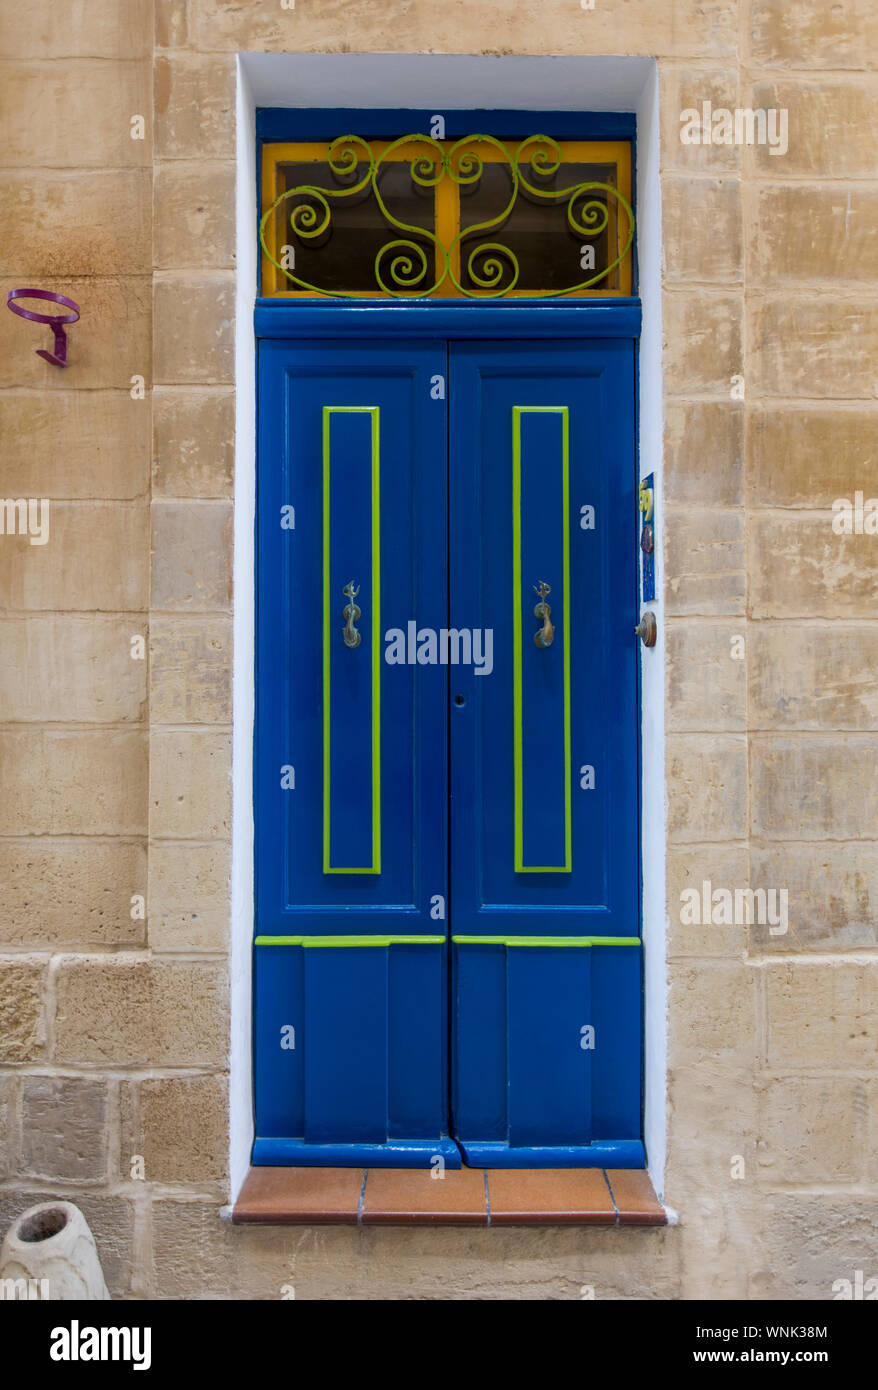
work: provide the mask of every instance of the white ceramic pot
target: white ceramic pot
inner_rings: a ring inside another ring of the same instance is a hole
[[[108,1300],[109,1296],[94,1239],[82,1212],[73,1203],[57,1200],[33,1206],[19,1216],[7,1233],[0,1248],[0,1279],[4,1298],[20,1298],[63,1300]]]

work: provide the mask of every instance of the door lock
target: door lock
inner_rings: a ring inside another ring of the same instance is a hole
[[[635,634],[640,637],[646,647],[654,647],[657,639],[657,623],[654,613],[646,610],[643,614],[639,623],[634,630]]]

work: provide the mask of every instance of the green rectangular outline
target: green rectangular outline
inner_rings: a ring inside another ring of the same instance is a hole
[[[513,468],[512,489],[513,531],[512,543],[513,561],[513,687],[514,713],[514,871],[518,873],[572,873],[571,779],[570,664],[569,537],[569,408],[565,406],[513,406]],[[562,418],[562,513],[563,551],[562,555],[564,676],[565,842],[565,863],[561,866],[524,866],[523,860],[522,637],[521,528],[521,416],[526,413],[559,413]]]
[[[380,675],[381,671],[380,592],[380,483],[379,428],[380,408],[376,406],[324,406],[322,416],[323,468],[323,828],[323,874],[381,874],[380,730]],[[331,867],[330,862],[330,664],[333,630],[331,625],[330,562],[330,418],[337,413],[358,413],[371,415],[371,552],[372,558],[371,591],[372,620],[371,628],[372,695],[371,743],[372,757],[372,864],[367,867]]]
[[[451,939],[454,944],[465,945],[501,945],[505,947],[564,947],[585,948],[595,946],[641,946],[641,939],[637,937],[568,937],[548,936],[544,937],[532,936],[487,936],[453,935]]]
[[[368,947],[378,946],[385,947],[398,944],[435,945],[445,944],[446,940],[445,936],[383,935],[376,936],[362,935],[340,935],[332,936],[295,937],[291,936],[256,936],[254,944],[258,946],[301,946],[307,948],[331,948]]]

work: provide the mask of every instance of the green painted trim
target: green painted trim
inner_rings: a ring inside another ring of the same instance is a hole
[[[513,675],[514,725],[514,868],[516,873],[572,873],[570,612],[569,469],[569,408],[565,406],[513,406],[513,468],[512,491],[513,523]],[[523,862],[523,738],[521,528],[521,415],[527,413],[556,413],[562,416],[562,546],[564,699],[565,835],[565,860],[562,866],[526,866]]]
[[[445,936],[421,935],[338,935],[326,936],[295,937],[291,936],[256,936],[254,944],[258,946],[301,946],[307,948],[392,946],[398,944],[422,944],[431,945],[444,944],[446,940]]]
[[[585,936],[568,937],[550,936],[485,936],[453,935],[451,939],[454,944],[468,945],[473,944],[486,945],[501,945],[505,947],[565,947],[583,948],[595,946],[641,946],[641,939],[636,937],[607,937]]]
[[[381,874],[380,714],[381,650],[380,585],[380,406],[323,406],[323,426],[323,769],[324,781],[323,804],[323,874]],[[371,717],[372,789],[372,864],[366,867],[335,867],[330,865],[330,696],[331,646],[333,639],[330,586],[330,417],[339,413],[358,413],[371,415],[371,602],[372,612],[371,635],[372,686]]]
[[[337,935],[333,936],[256,936],[254,944],[258,946],[302,946],[308,948],[389,946],[394,944],[439,945],[447,941],[443,935]],[[567,947],[582,948],[594,946],[641,946],[641,939],[636,937],[608,937],[586,936],[569,937],[549,936],[485,936],[453,935],[451,939],[454,944],[465,945],[475,944],[500,945],[507,947]]]
[[[520,407],[513,407],[512,533],[513,587],[513,743],[514,765],[514,867],[518,872],[523,856],[522,682],[521,545],[521,432]]]
[[[323,711],[323,872],[329,872],[330,812],[330,739],[329,735],[330,649],[330,480],[329,473],[330,433],[329,429],[330,409],[324,406],[322,414],[322,532],[323,630]]]
[[[372,485],[371,490],[372,524],[372,660],[373,664],[372,735],[373,778],[372,797],[373,835],[373,860],[376,874],[381,872],[381,800],[380,791],[381,769],[381,732],[380,707],[382,652],[381,641],[380,592],[380,459],[379,406],[372,409],[371,443],[372,447]]]

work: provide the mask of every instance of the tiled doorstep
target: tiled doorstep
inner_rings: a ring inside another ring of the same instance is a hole
[[[387,1169],[260,1167],[251,1169],[232,1213],[234,1223],[291,1224],[317,1224],[502,1226],[662,1226],[668,1221],[646,1171],[586,1169],[447,1169],[440,1180],[427,1169]]]

